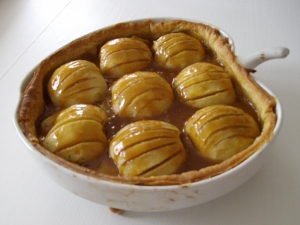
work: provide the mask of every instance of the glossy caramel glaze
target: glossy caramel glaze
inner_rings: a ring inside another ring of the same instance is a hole
[[[159,115],[148,116],[147,119],[152,120],[159,120],[167,122],[175,126],[181,131],[180,136],[181,141],[187,153],[187,156],[185,161],[175,173],[180,173],[200,169],[216,163],[201,156],[197,151],[190,139],[184,131],[184,126],[186,122],[198,109],[191,106],[182,101],[182,100],[174,90],[174,100],[170,107],[169,107]],[[104,128],[104,132],[107,138],[108,142],[113,138],[118,131],[127,125],[140,119],[133,117],[126,117],[116,114],[113,109],[111,97],[111,92],[108,92],[106,98],[102,101],[95,103],[95,104],[103,109],[106,113],[108,120]],[[81,163],[81,165],[93,170],[112,175],[119,175],[118,169],[115,163],[109,155],[108,152],[108,147],[106,147],[105,153],[87,162]],[[179,69],[169,69],[154,62],[153,62],[142,71],[148,71],[155,72],[158,74],[172,86],[175,78],[181,70]],[[243,96],[237,96],[234,101],[229,104],[242,109],[253,117],[259,125],[259,121],[254,108]],[[42,117],[43,119],[60,111],[61,109],[51,103],[49,96],[45,96],[46,103],[44,113]],[[205,55],[202,61],[220,66],[213,53],[205,48]],[[45,133],[41,127],[41,123],[38,127],[38,135],[41,142],[45,137]],[[112,85],[118,79],[106,78],[108,88],[111,89]],[[99,59],[93,58],[88,59],[98,65]]]

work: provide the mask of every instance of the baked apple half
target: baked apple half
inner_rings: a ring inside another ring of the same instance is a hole
[[[186,152],[180,138],[180,133],[179,129],[172,125],[163,121],[147,120],[142,120],[130,124],[121,129],[110,142],[109,153],[115,162],[119,170],[119,175],[126,177],[142,176],[145,177],[164,175],[176,173],[185,160],[186,158]]]

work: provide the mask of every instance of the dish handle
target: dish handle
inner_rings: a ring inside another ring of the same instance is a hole
[[[246,68],[252,70],[254,70],[257,66],[266,61],[271,59],[284,58],[288,56],[289,52],[290,52],[288,48],[282,47],[270,47],[272,48],[267,48],[263,50],[259,51],[249,55],[243,56],[237,56],[237,60]]]

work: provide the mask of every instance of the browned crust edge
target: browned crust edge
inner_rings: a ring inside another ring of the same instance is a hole
[[[74,40],[48,57],[39,64],[26,88],[22,94],[21,99],[17,113],[17,118],[19,126],[26,137],[36,150],[51,160],[75,172],[90,176],[98,179],[129,184],[146,185],[174,185],[190,183],[212,177],[222,173],[234,167],[242,162],[258,150],[271,139],[276,122],[276,115],[274,111],[276,104],[276,100],[259,86],[246,69],[241,66],[236,60],[227,39],[220,35],[218,30],[202,23],[197,23],[180,20],[166,21],[155,23],[150,20],[139,22],[132,22],[119,24],[100,30],[91,33],[81,38]],[[263,125],[261,134],[251,146],[230,158],[218,164],[201,169],[198,171],[190,171],[186,173],[144,178],[140,177],[126,178],[99,173],[69,162],[53,154],[40,145],[36,133],[36,123],[43,112],[44,105],[43,94],[43,85],[49,73],[59,66],[71,60],[78,59],[87,53],[93,55],[98,54],[99,47],[107,41],[116,37],[136,36],[155,39],[166,33],[172,32],[184,32],[199,39],[216,53],[218,59],[224,66],[227,71],[231,74],[233,82],[237,85],[239,89],[254,105],[257,110],[258,115]]]

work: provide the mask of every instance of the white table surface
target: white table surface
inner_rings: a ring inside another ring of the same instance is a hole
[[[295,225],[300,223],[300,124],[299,120],[300,78],[300,2],[295,0],[246,0],[242,1],[234,0],[200,1],[187,0],[183,1],[163,0],[140,1],[136,0],[119,1],[115,0],[61,0],[57,1],[33,0],[0,0],[0,95],[1,115],[0,138],[1,142],[0,163],[0,224],[116,224],[120,225],[125,224],[238,224]],[[287,58],[269,61],[259,66],[255,75],[274,92],[281,102],[284,113],[283,126],[270,155],[264,166],[256,175],[243,185],[229,194],[207,203],[186,209],[166,212],[126,212],[120,215],[111,213],[107,207],[90,202],[64,190],[46,176],[35,163],[17,135],[13,125],[13,116],[18,99],[20,82],[28,72],[46,56],[58,48],[72,40],[96,29],[122,21],[151,17],[178,17],[207,22],[222,28],[230,34],[235,42],[237,55],[246,55],[268,47],[281,46],[290,48],[290,54]]]

